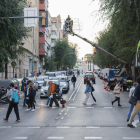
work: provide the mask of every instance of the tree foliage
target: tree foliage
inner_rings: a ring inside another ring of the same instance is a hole
[[[109,24],[107,29],[101,32],[100,33],[98,38],[97,39],[97,44],[114,54],[119,58],[123,60],[124,60],[131,65],[134,64],[135,59],[135,55],[138,42],[140,39],[140,23],[139,25],[140,19],[140,1],[138,0],[126,0],[128,1],[122,0],[100,0],[100,9],[99,11],[103,20],[104,21],[109,20]],[[113,59],[112,57],[110,60],[110,56],[103,53],[97,50],[97,54],[95,59],[98,65],[105,66],[111,63],[114,65],[118,65],[118,61]]]

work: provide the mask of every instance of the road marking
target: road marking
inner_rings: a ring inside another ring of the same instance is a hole
[[[85,137],[85,139],[96,139],[94,140],[98,139],[102,139],[102,137]]]
[[[66,115],[67,115],[67,113],[63,114]]]
[[[135,140],[140,139],[140,137],[123,137],[123,139],[129,140],[127,139]]]
[[[116,127],[121,129],[122,128],[129,128],[127,127]]]
[[[43,104],[37,104],[40,105],[45,105]]]
[[[111,107],[103,107],[106,108],[113,108]]]
[[[64,137],[49,137],[46,139],[64,139]]]
[[[68,113],[69,109],[69,107],[67,110]]]
[[[58,120],[58,118],[55,119]]]
[[[15,138],[11,138],[14,139],[27,139],[29,137],[13,137]]]
[[[66,109],[64,109],[60,112],[62,112]]]
[[[74,101],[75,99],[75,98],[81,86],[82,82],[82,79],[79,85],[79,87],[73,99]]]
[[[86,126],[86,128],[90,129],[95,128],[93,129],[99,128],[101,127],[96,127],[90,126]]]
[[[11,126],[0,126],[0,128],[11,128]]]
[[[0,111],[1,112],[7,109],[5,108],[1,110]]]
[[[84,107],[87,108],[95,108],[93,107]]]
[[[69,127],[61,126],[59,127],[55,127],[58,128],[71,128]]]
[[[41,108],[39,107],[34,107],[37,108]]]
[[[26,127],[29,128],[36,129],[37,128],[41,128],[39,127]]]
[[[71,108],[77,108],[75,107],[66,107],[70,109]]]
[[[64,119],[64,117],[60,118],[63,119]]]

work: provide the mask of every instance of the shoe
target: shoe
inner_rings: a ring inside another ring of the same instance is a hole
[[[119,104],[118,106],[123,106]]]
[[[35,109],[30,110],[33,112],[35,112]]]
[[[20,119],[17,119],[16,122],[20,122]]]
[[[114,103],[113,101],[111,102],[112,104],[113,107],[113,103]]]
[[[31,111],[31,107],[30,109],[24,110],[27,111]]]
[[[4,121],[8,122],[8,119],[7,118],[3,118]]]
[[[135,128],[136,127],[131,124],[127,124],[127,126],[131,128]]]
[[[127,122],[129,122],[129,119],[127,119]]]

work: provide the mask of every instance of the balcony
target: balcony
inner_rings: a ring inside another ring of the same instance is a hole
[[[43,48],[39,48],[39,55],[45,55],[45,49]]]
[[[45,4],[39,4],[39,10],[41,11],[45,11]]]
[[[44,43],[45,45],[45,37],[40,37],[39,35],[39,43]]]

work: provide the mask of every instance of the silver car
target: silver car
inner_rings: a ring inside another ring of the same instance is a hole
[[[43,86],[44,82],[44,78],[42,77],[37,77],[36,80],[37,83],[38,81],[38,89],[39,89]]]
[[[60,76],[51,78],[53,80],[58,80],[60,83],[61,88],[62,86],[62,93],[67,93],[68,92],[70,87],[69,82],[70,81],[67,76]]]
[[[53,81],[51,82],[57,85],[59,85],[59,90],[60,88],[59,93],[56,94],[56,96],[62,96],[62,87],[61,89],[60,84],[58,80],[47,80],[47,82],[46,80],[41,88],[40,97],[41,98],[49,97],[48,96],[48,90],[49,86],[48,82],[51,81]]]

